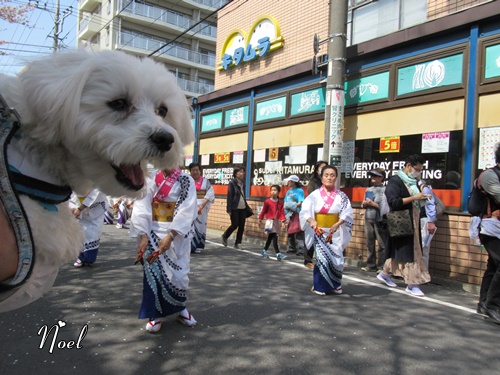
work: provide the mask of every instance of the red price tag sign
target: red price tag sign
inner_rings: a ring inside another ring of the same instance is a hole
[[[222,153],[214,154],[214,163],[230,163],[230,153],[228,152],[226,153]]]
[[[398,136],[394,137],[390,137],[380,138],[380,145],[379,152],[382,153],[391,153],[400,152],[400,138],[401,137]]]

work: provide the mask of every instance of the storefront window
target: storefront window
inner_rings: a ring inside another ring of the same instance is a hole
[[[399,169],[403,168],[405,157],[414,154],[420,154],[426,160],[421,178],[435,189],[459,190],[461,181],[462,155],[462,131],[444,132],[393,137],[392,142],[398,142],[392,150],[390,149],[391,141],[389,139],[389,149],[385,150],[386,140],[381,138],[355,141],[354,154],[354,164],[351,173],[345,173],[343,184],[347,188],[365,187],[369,185],[368,173],[371,169],[379,167],[386,169],[387,178],[397,173]]]

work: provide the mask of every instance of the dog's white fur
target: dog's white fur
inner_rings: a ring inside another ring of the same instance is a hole
[[[105,51],[95,54],[79,51],[55,55],[47,59],[32,62],[19,77],[0,76],[0,92],[9,105],[15,108],[21,116],[22,139],[14,145],[23,156],[23,161],[33,165],[52,180],[69,186],[78,194],[85,194],[95,187],[110,196],[140,196],[143,189],[135,190],[117,180],[117,170],[121,169],[136,188],[143,182],[147,162],[153,164],[156,168],[170,169],[183,163],[183,148],[194,140],[187,101],[174,76],[162,65],[147,58],[141,59],[116,51]],[[23,293],[37,298],[51,286],[60,265],[77,257],[84,239],[81,228],[70,212],[66,203],[60,204],[58,213],[50,212],[26,196],[21,197],[32,229],[36,251],[35,269]],[[168,134],[174,137],[171,149],[166,151],[161,141],[169,138]],[[46,274],[55,267],[56,273]]]

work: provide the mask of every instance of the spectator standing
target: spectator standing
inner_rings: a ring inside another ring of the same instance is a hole
[[[372,186],[366,190],[365,197],[362,203],[362,207],[366,209],[365,214],[365,232],[367,244],[367,260],[366,267],[362,267],[361,270],[367,272],[371,271],[375,272],[382,269],[385,261],[385,244],[388,235],[386,226],[381,209],[385,200],[385,187],[383,183],[385,176],[385,170],[381,168],[377,168],[368,172]],[[377,256],[375,240],[378,246],[378,258]]]
[[[193,225],[193,237],[191,243],[191,252],[200,253],[205,248],[207,225],[208,217],[208,213],[215,198],[214,190],[209,181],[209,180],[203,177],[200,163],[195,162],[190,164],[188,167],[191,175],[195,183],[197,198],[197,215]]]
[[[310,180],[308,184],[308,196],[314,191],[318,189],[322,186],[321,177],[321,169],[328,164],[325,161],[321,160],[315,164],[313,173],[312,174]],[[314,244],[309,249],[308,247],[304,255],[304,266],[310,269],[314,269],[313,259],[314,251]]]
[[[306,231],[306,242],[308,247],[314,244],[316,255],[316,261],[313,272],[313,286],[310,290],[315,294],[323,296],[330,294],[342,294],[342,281],[344,262],[343,252],[350,241],[353,221],[353,211],[347,195],[335,188],[338,171],[336,167],[328,165],[322,169],[321,175],[323,184],[321,188],[316,190],[304,200],[300,216],[301,227]]]
[[[245,176],[245,169],[242,167],[235,167],[233,171],[233,179],[229,181],[228,190],[226,211],[230,216],[231,224],[221,236],[222,242],[224,246],[227,246],[228,239],[237,228],[237,233],[234,246],[237,249],[241,249],[241,245],[246,221],[246,211],[245,188],[244,180]]]
[[[487,315],[495,324],[500,324],[500,143],[496,145],[495,156],[495,161],[497,164],[494,168],[484,171],[480,177],[480,183],[485,192],[488,194],[488,209],[486,214],[481,219],[479,238],[481,242],[488,254],[487,266],[483,276],[480,291],[480,300],[478,306],[478,312]]]
[[[419,286],[432,280],[422,259],[422,253],[420,237],[420,209],[427,197],[424,193],[420,192],[417,183],[423,169],[424,159],[419,155],[412,155],[406,159],[404,168],[399,170],[396,174],[389,179],[386,187],[385,194],[391,211],[400,211],[405,210],[409,211],[413,230],[411,235],[396,237],[389,237],[386,246],[386,260],[382,271],[376,277],[390,287],[398,287],[391,279],[390,273],[403,277],[407,286],[406,291],[412,295],[420,297],[424,295]],[[388,221],[389,234],[391,230],[390,225]]]
[[[428,271],[429,269],[430,248],[432,239],[437,229],[436,225],[438,218],[437,219],[436,201],[431,186],[427,185],[425,180],[418,180],[419,190],[429,197],[421,208],[420,213],[421,236],[422,244],[422,258]]]
[[[304,233],[301,228],[300,223],[299,215],[302,203],[304,200],[304,192],[301,186],[299,177],[296,175],[292,175],[283,181],[285,181],[290,189],[287,192],[284,199],[284,204],[285,212],[288,224],[287,235],[288,233],[288,248],[287,253],[294,253],[299,256],[303,256],[305,252],[304,237]]]
[[[159,332],[164,317],[177,313],[177,320],[184,325],[192,327],[197,323],[195,319],[186,308],[186,304],[189,281],[191,240],[191,227],[196,215],[197,209],[196,192],[193,179],[178,168],[171,170],[156,171],[153,178],[148,178],[146,195],[142,198],[135,201],[131,221],[130,236],[138,238],[138,254],[136,262],[142,262],[144,271],[142,300],[138,319],[147,319],[146,332]]]
[[[104,214],[108,209],[109,203],[106,196],[97,189],[93,189],[85,197],[79,197],[73,193],[69,203],[73,214],[79,221],[82,226],[85,236],[85,242],[78,258],[74,263],[75,268],[79,268],[85,265],[92,265],[96,260],[100,245],[100,240],[104,223]]]
[[[266,225],[265,230],[267,234],[267,239],[264,248],[261,253],[264,258],[269,258],[267,251],[272,241],[278,262],[287,257],[279,251],[278,238],[281,231],[281,226],[284,226],[285,220],[286,220],[284,212],[283,203],[279,198],[280,186],[276,185],[271,185],[271,197],[265,201],[259,217],[259,226],[262,226],[262,220],[266,220]],[[271,225],[267,225],[268,221]]]

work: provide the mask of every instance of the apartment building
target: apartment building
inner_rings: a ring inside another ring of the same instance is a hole
[[[176,75],[179,86],[184,90],[187,99],[213,91],[216,60],[215,54],[217,30],[217,10],[229,1],[225,0],[152,0],[148,1],[132,0],[80,0],[78,6],[78,48],[85,48],[97,51],[105,49],[122,51],[139,56],[150,56],[166,65],[169,70]]]

